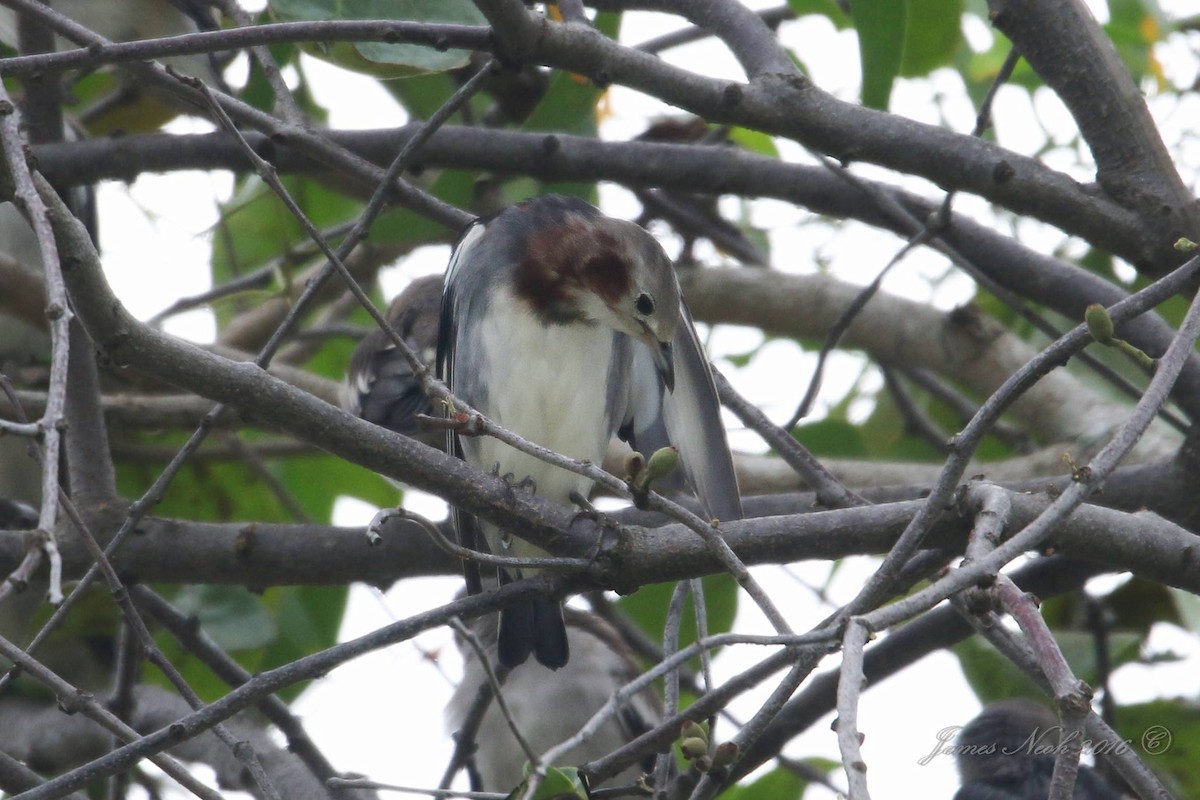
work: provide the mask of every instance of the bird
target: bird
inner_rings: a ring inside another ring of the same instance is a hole
[[[599,463],[614,434],[647,454],[669,444],[679,449],[680,466],[710,518],[728,521],[742,517],[741,503],[712,375],[668,256],[652,235],[634,223],[610,217],[580,198],[548,195],[530,199],[469,225],[454,246],[445,278],[438,336],[437,372],[454,396],[505,429],[565,456]],[[468,436],[449,425],[447,450],[480,469],[512,477],[544,498],[565,505],[589,494],[593,480],[537,459],[489,436]],[[559,600],[536,594],[504,607],[499,620],[498,661],[513,669],[532,656],[553,670],[568,663],[569,646]],[[456,527],[463,546],[477,546],[481,538],[492,553],[528,558],[545,554],[510,532],[454,509]],[[496,572],[500,585],[537,573],[534,569],[505,567]]]
[[[1048,795],[1061,729],[1057,717],[1046,707],[1028,698],[1011,698],[990,704],[960,731],[955,743],[954,751],[962,782],[953,800],[1044,800]],[[1094,769],[1086,765],[1079,765],[1072,800],[1119,800],[1124,796],[1115,789]]]
[[[568,607],[564,609],[567,637],[574,657],[557,672],[534,662],[510,673],[501,690],[517,728],[535,753],[540,754],[576,734],[619,688],[638,676],[640,670],[628,645],[616,630],[599,616]],[[477,791],[510,792],[521,783],[526,756],[497,706],[493,701],[482,718],[474,737],[472,788]],[[563,755],[562,764],[581,764],[609,754],[657,725],[662,715],[661,701],[649,686],[636,694],[586,741]],[[483,666],[461,635],[455,638],[464,660],[463,676],[446,707],[446,729],[453,735],[461,730],[481,688],[487,681]],[[496,613],[471,619],[469,626],[490,656],[497,648]],[[605,782],[609,787],[635,784],[642,774],[652,769],[654,753],[644,760]]]
[[[382,328],[375,328],[361,340],[352,354],[342,391],[341,404],[343,409],[372,423],[420,440],[432,446],[445,446],[445,432],[421,428],[418,416],[433,414],[432,405],[406,359]],[[436,357],[438,328],[442,297],[442,275],[431,275],[415,279],[390,304],[385,315],[390,325],[414,353],[426,364],[433,364]]]

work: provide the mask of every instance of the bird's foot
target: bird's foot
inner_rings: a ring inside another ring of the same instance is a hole
[[[591,520],[601,527],[614,530],[620,528],[620,523],[598,510],[578,491],[572,490],[569,494],[570,501],[580,509],[572,518],[571,525],[581,519]]]
[[[569,499],[580,509],[577,513],[573,515],[569,526],[573,526],[579,519],[589,519],[597,525],[599,530],[591,547],[586,557],[589,562],[595,562],[599,557],[606,540],[621,530],[622,526],[618,521],[598,510],[582,495],[578,491],[572,490],[569,495]]]
[[[492,468],[492,474],[503,480],[510,490],[517,490],[526,491],[533,494],[537,493],[537,483],[532,477],[527,475],[519,481],[516,480],[514,473],[510,472],[501,475],[499,472],[500,467],[498,463]]]

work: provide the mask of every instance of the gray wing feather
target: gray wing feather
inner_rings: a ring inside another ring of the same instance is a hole
[[[669,445],[678,447],[684,476],[709,515],[720,520],[740,519],[743,515],[736,477],[720,412],[720,405],[708,362],[686,305],[681,301],[681,320],[672,343],[675,372],[675,391],[667,393],[648,347],[636,342],[630,385],[630,419],[622,429],[622,438],[648,457],[657,449]]]
[[[701,502],[712,517],[722,520],[740,519],[743,515],[737,481],[725,431],[720,415],[720,405],[708,362],[700,342],[689,310],[681,298],[680,304],[681,320],[672,343],[674,353],[675,383],[674,391],[666,393],[663,401],[665,426],[672,442],[679,449],[681,461]]]
[[[478,222],[467,229],[457,243],[445,276],[438,330],[436,373],[452,392],[456,391],[456,359],[459,331],[457,323],[460,311],[458,306],[459,282],[464,276],[456,268],[482,228]],[[477,520],[471,515],[452,505],[451,510],[460,545],[472,549],[479,549],[483,539]],[[475,594],[482,592],[482,583],[478,565],[471,561],[464,561],[464,572],[468,593]],[[447,432],[447,452],[463,460],[462,443],[457,432],[448,427]]]

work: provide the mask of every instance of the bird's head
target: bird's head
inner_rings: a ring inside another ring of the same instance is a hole
[[[650,347],[665,384],[671,389],[674,376],[671,344],[680,323],[680,290],[670,259],[655,239],[635,223],[608,217],[581,201],[570,201],[561,212],[528,234],[525,255],[516,272],[516,291],[547,324],[598,324],[626,334]]]

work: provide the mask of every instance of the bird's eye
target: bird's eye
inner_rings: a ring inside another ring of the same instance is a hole
[[[635,306],[639,314],[646,316],[653,314],[655,307],[655,303],[653,297],[647,293],[640,293],[636,299]]]

